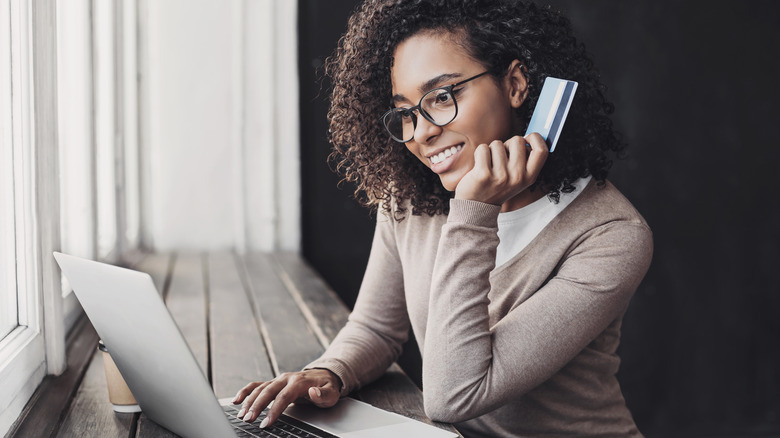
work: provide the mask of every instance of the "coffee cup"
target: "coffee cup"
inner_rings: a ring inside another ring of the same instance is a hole
[[[115,412],[127,413],[140,412],[141,410],[124,379],[118,369],[107,348],[101,340],[98,347],[102,354],[107,382],[109,398]]]

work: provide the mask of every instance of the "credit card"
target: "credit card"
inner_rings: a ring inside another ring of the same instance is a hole
[[[577,82],[550,77],[547,77],[544,82],[541,93],[531,118],[526,134],[526,136],[534,132],[538,133],[546,140],[550,152],[554,151],[556,145],[575,94],[578,84]]]

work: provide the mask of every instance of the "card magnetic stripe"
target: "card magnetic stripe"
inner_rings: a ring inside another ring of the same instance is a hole
[[[525,135],[535,132],[539,133],[546,140],[548,131],[545,123],[547,114],[553,109],[554,97],[555,93],[550,85],[555,79],[547,78],[544,84],[531,118]]]
[[[548,143],[550,146],[550,151],[554,150],[555,145],[557,142],[557,137],[564,120],[564,115],[566,114],[575,84],[576,83],[570,81],[566,83],[564,92],[561,98],[551,127],[547,139]]]

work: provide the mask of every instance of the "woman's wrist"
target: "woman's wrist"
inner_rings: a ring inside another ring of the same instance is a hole
[[[329,379],[334,388],[338,388],[340,391],[344,387],[341,379],[336,373],[329,369],[325,368],[313,368],[309,370],[321,373]]]

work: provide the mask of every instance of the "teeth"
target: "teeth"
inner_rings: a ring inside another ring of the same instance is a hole
[[[463,145],[458,145],[445,150],[438,154],[430,157],[432,164],[437,164],[441,162],[455,154],[462,149]]]

